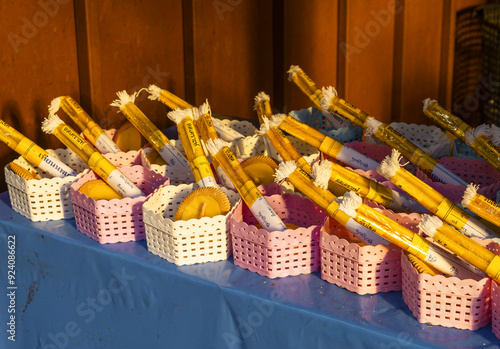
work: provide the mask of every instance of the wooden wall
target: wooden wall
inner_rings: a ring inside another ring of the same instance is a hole
[[[428,123],[422,112],[422,100],[431,96],[450,108],[451,101],[455,15],[458,10],[486,2],[481,0],[370,0],[177,0],[155,1],[126,0],[118,1],[63,0],[17,1],[0,1],[0,12],[5,14],[2,25],[0,102],[2,106],[1,118],[45,148],[57,148],[62,146],[54,136],[42,134],[40,123],[47,115],[47,106],[54,97],[67,94],[76,99],[99,124],[106,128],[118,128],[126,119],[109,105],[120,90],[135,91],[152,83],[169,90],[197,106],[208,99],[215,113],[254,119],[253,98],[260,90],[271,94],[274,111],[285,112],[311,106],[308,100],[287,78],[286,72],[291,64],[298,65],[320,86],[334,85],[341,96],[384,122]],[[171,125],[165,116],[167,108],[157,102],[147,100],[145,95],[139,98],[138,104],[159,128]],[[1,167],[18,156],[5,145],[0,144]],[[0,188],[6,190],[2,170]]]

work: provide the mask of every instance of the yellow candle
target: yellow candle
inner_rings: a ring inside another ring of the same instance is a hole
[[[135,126],[167,163],[168,165],[188,168],[189,165],[186,159],[175,147],[170,141],[147,117],[135,104],[135,94],[129,96],[125,91],[121,91],[116,93],[119,98],[111,103],[112,106],[118,107],[131,123]]]
[[[500,205],[494,201],[482,195],[477,193],[479,186],[473,184],[469,184],[466,189],[464,193],[462,202],[462,206],[467,209],[467,208],[474,213],[492,223],[500,227]]]
[[[55,177],[76,176],[77,172],[55,157],[50,154],[31,140],[2,120],[0,120],[0,140],[2,141],[28,161],[42,170]]]
[[[56,114],[44,120],[42,130],[46,133],[53,134],[79,157],[88,164],[89,168],[96,172],[97,174],[123,197],[134,197],[144,196],[140,189],[106,158],[101,154],[89,143],[79,136],[79,134],[61,120]]]
[[[77,125],[82,131],[86,138],[96,147],[98,151],[104,154],[107,153],[117,153],[121,151],[120,149],[104,131],[81,107],[74,99],[68,96],[63,96],[54,98],[49,106],[49,116],[53,116],[61,108]]]

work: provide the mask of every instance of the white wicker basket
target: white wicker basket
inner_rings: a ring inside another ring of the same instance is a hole
[[[74,215],[70,192],[70,185],[80,176],[69,176],[62,178],[53,177],[34,166],[22,157],[13,161],[30,171],[35,170],[41,179],[35,179],[27,180],[21,177],[12,171],[9,164],[5,166],[5,176],[11,203],[13,209],[25,217],[33,221],[43,221],[65,219],[74,217]],[[81,172],[88,168],[86,164],[72,152],[67,149],[58,149],[54,150],[48,149],[47,152],[53,155],[77,172]]]
[[[176,211],[183,199],[195,189],[197,185],[189,184],[169,185],[158,189],[143,206],[143,219],[145,227],[148,251],[178,265],[186,265],[224,260],[231,256],[231,243],[230,236],[227,226],[227,218],[230,213],[209,218],[205,217],[201,219],[191,219],[187,221],[173,221]],[[231,190],[221,187],[222,191],[226,194],[233,208],[240,199],[240,195]]]

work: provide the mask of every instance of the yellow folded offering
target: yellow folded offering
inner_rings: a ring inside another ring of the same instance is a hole
[[[50,154],[31,140],[2,120],[0,120],[0,140],[2,141],[28,161],[42,170],[54,177],[76,176],[77,172],[55,157]]]
[[[437,216],[458,229],[465,235],[482,239],[491,238],[498,238],[498,235],[488,228],[440,193],[402,167],[400,164],[401,155],[398,151],[393,149],[392,154],[388,156],[382,161],[380,166],[376,171],[409,194],[424,207]]]
[[[476,267],[498,282],[500,281],[500,257],[475,241],[463,235],[451,226],[442,222],[437,216],[422,215],[422,219],[419,225],[419,227],[425,234],[429,236],[435,241]]]
[[[79,188],[80,192],[95,200],[103,200],[122,199],[122,196],[104,181],[100,179],[95,179],[97,180],[92,180],[85,183]]]
[[[273,159],[267,156],[255,156],[246,159],[240,163],[245,171],[252,179],[257,186],[262,185],[268,185],[274,182],[274,177],[275,173],[278,168],[277,162]]]
[[[351,191],[345,194],[339,204],[341,210],[361,224],[385,238],[404,250],[427,263],[444,274],[450,276],[455,276],[461,278],[468,278],[484,274],[470,260],[466,261],[456,258],[450,253],[431,243],[412,231],[389,218],[383,214],[368,206],[363,204],[361,197]]]
[[[127,118],[141,133],[148,141],[155,150],[159,152],[168,165],[189,168],[189,165],[186,159],[175,147],[170,141],[147,117],[134,103],[135,103],[136,94],[128,95],[125,90],[117,92],[118,99],[112,102],[111,105],[119,108],[119,109]]]
[[[482,195],[477,193],[479,186],[473,184],[469,184],[466,189],[463,196],[462,205],[464,208],[468,209],[479,216],[496,225],[500,227],[500,205],[494,201]]]
[[[301,140],[320,150],[320,151],[353,168],[361,169],[366,171],[370,170],[374,170],[378,167],[379,163],[354,150],[346,146],[332,138],[290,116],[283,114],[276,114],[271,118],[271,123],[284,131]]]
[[[56,114],[45,119],[42,124],[42,130],[46,133],[53,134],[65,145],[84,161],[88,164],[89,168],[96,172],[100,177],[123,197],[129,197],[133,198],[141,196],[145,196],[137,186],[106,158],[100,153],[89,143],[79,136],[79,134],[61,120]]]
[[[369,229],[364,227],[355,221],[340,209],[335,196],[329,191],[317,186],[313,178],[303,169],[297,166],[294,161],[289,161],[280,163],[279,168],[276,172],[276,182],[287,180],[304,195],[310,199],[329,214],[333,218],[342,225],[355,236],[365,244],[374,246],[380,244],[387,245],[389,242]]]
[[[35,171],[30,171],[26,169],[20,165],[14,162],[10,162],[9,164],[12,171],[22,178],[26,179],[27,180],[36,179],[40,179],[38,175],[37,175]]]
[[[287,229],[285,225],[267,201],[262,195],[256,185],[250,177],[245,171],[238,160],[229,147],[220,139],[207,141],[207,147],[211,155],[212,159],[216,159],[235,187],[243,200],[247,205],[259,223],[268,231],[283,231]]]
[[[192,192],[182,201],[177,210],[174,219],[176,221],[180,220],[199,219],[206,217],[211,218],[218,215],[225,215],[230,211],[231,207],[229,200],[225,194],[219,188],[209,187],[200,187]]]
[[[199,136],[192,117],[193,113],[192,109],[176,109],[166,114],[177,126],[179,138],[182,142],[184,149],[196,182],[199,187],[213,187],[218,188],[218,185],[202,146]]]
[[[60,97],[54,98],[49,106],[49,116],[53,116],[62,108],[65,113],[73,120],[82,131],[86,138],[95,146],[97,150],[103,154],[108,153],[117,153],[121,151],[120,149],[104,131],[81,107],[74,99],[68,96],[62,96]]]

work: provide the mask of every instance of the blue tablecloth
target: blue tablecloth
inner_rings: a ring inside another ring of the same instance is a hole
[[[360,296],[321,280],[319,273],[278,279],[269,279],[235,266],[233,260],[179,267],[147,252],[146,241],[101,245],[76,230],[74,219],[34,223],[11,210],[7,192],[0,196],[0,285],[1,289],[0,312],[1,323],[0,348],[121,348],[391,348],[498,348],[500,343],[492,333],[490,326],[474,331],[460,330],[418,323],[410,313],[399,292]],[[8,252],[14,249],[11,240],[15,240],[15,278],[12,285],[8,284]],[[15,315],[14,325],[9,325],[11,315]]]

